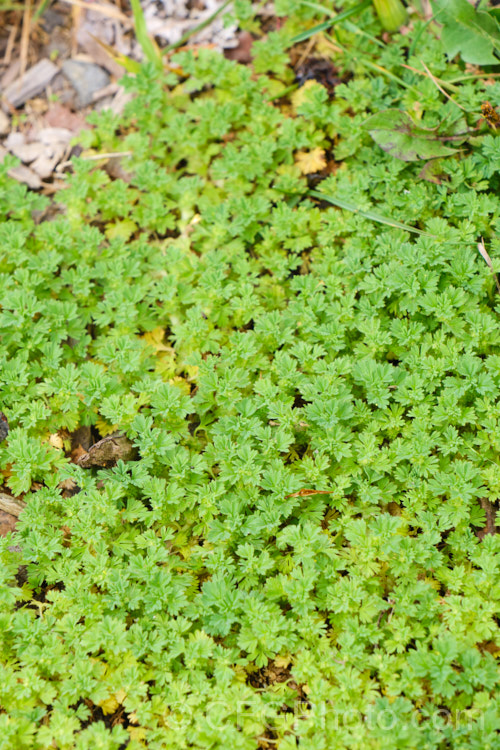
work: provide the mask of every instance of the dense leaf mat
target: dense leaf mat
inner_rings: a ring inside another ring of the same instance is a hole
[[[108,164],[76,158],[60,215],[42,215],[49,202],[12,182],[0,167],[1,369],[3,408],[12,429],[0,449],[5,487],[28,502],[15,534],[1,540],[0,748],[199,748],[362,749],[366,748],[498,748],[500,536],[484,533],[486,505],[500,498],[499,448],[500,312],[493,276],[476,249],[482,236],[493,258],[498,253],[500,137],[492,132],[443,162],[441,185],[420,179],[421,164],[408,164],[382,152],[362,125],[369,115],[389,107],[425,110],[424,127],[464,115],[430,80],[398,66],[403,81],[363,69],[336,87],[334,98],[316,81],[273,104],[284,62],[283,39],[277,34],[258,75],[207,51],[176,56],[183,73],[159,82],[149,67],[125,85],[136,94],[123,117],[101,114],[83,146],[124,153],[121,177],[110,178]],[[336,167],[318,190],[428,232],[419,237],[311,199],[294,154],[325,147]],[[100,471],[70,463],[70,433],[91,424],[96,438],[120,429],[136,444],[140,458]],[[460,73],[424,35],[417,53],[439,75]],[[485,97],[481,80],[461,85],[456,100],[476,111]],[[399,37],[377,60],[391,70],[405,40]],[[492,105],[500,101],[500,86],[487,86]]]

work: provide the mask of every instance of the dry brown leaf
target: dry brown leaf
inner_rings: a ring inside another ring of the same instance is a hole
[[[70,131],[73,135],[83,129],[87,129],[91,126],[86,123],[85,118],[81,115],[73,112],[66,106],[58,102],[50,104],[48,110],[44,116],[44,121],[47,127],[56,128],[63,128]]]
[[[496,110],[489,101],[484,101],[481,106],[481,111],[483,116],[490,126],[495,130],[500,124],[500,116]]]
[[[78,463],[79,461],[82,457],[87,455],[87,451],[81,446],[83,445],[78,444],[71,452],[71,459],[73,463]]]
[[[490,257],[485,247],[483,238],[477,245],[477,246],[480,253],[487,264],[492,271],[493,269],[493,265]]]
[[[300,151],[295,154],[295,162],[302,174],[306,175],[318,172],[324,169],[327,165],[324,150],[318,147],[310,151]]]
[[[248,64],[252,59],[252,47],[254,40],[249,31],[243,31],[238,34],[238,42],[237,46],[226,50],[224,54],[227,59],[234,60],[242,64]]]
[[[72,478],[68,478],[58,483],[58,488],[63,491],[63,497],[70,496],[75,493],[77,486],[76,482]]]

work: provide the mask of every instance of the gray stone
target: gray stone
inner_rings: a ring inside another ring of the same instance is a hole
[[[63,72],[74,88],[77,94],[78,103],[80,107],[85,107],[92,103],[93,95],[110,83],[110,77],[106,71],[96,64],[73,60],[66,60],[63,64],[62,68]]]

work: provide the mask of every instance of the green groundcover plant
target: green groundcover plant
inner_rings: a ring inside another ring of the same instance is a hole
[[[500,251],[500,135],[479,119],[481,103],[500,104],[500,84],[448,60],[438,38],[416,19],[413,33],[384,43],[372,7],[329,41],[340,78],[333,94],[317,80],[276,99],[294,82],[287,51],[288,38],[305,24],[321,20],[317,10],[280,0],[276,13],[293,19],[255,46],[254,68],[240,66],[211,51],[177,53],[163,79],[150,64],[123,84],[135,95],[120,118],[104,111],[80,140],[86,150],[123,153],[120,176],[83,152],[53,204],[7,177],[13,159],[0,166],[0,383],[10,433],[0,447],[3,490],[27,502],[15,532],[0,540],[0,746],[1,750],[188,748],[314,750],[499,747],[500,541],[487,517],[500,498],[500,304],[493,274]],[[367,120],[395,109],[419,124],[419,136],[450,146],[436,161],[408,160],[373,140]],[[121,430],[137,449],[136,458],[107,469],[83,468],[70,460],[70,434],[89,425],[97,438]],[[322,152],[330,166],[312,196],[302,157]],[[369,211],[412,228],[413,232],[371,220]],[[331,205],[327,199],[357,205],[358,213]],[[478,242],[490,252],[493,273],[478,251]]]

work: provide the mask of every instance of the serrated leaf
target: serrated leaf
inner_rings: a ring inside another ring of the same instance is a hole
[[[375,114],[366,120],[363,126],[370,134],[373,139],[382,149],[396,158],[405,161],[412,161],[425,160],[454,154],[456,150],[449,147],[437,139],[435,131],[426,129],[416,124],[407,113],[394,109],[390,109]]]

